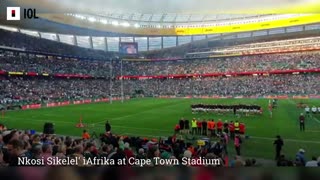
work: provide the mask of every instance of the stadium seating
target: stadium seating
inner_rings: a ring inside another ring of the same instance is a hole
[[[0,31],[1,45],[8,47],[24,48],[26,52],[13,52],[3,48],[0,52],[0,106],[39,104],[90,99],[107,98],[112,94],[119,94],[123,88],[124,94],[131,96],[138,95],[155,97],[167,96],[184,97],[188,96],[259,97],[273,95],[307,95],[320,94],[320,74],[316,73],[292,74],[252,74],[248,76],[232,76],[204,77],[200,76],[184,78],[134,79],[124,78],[122,82],[117,78],[122,73],[126,76],[151,76],[168,75],[222,73],[263,71],[268,72],[278,70],[311,70],[320,68],[319,51],[307,52],[231,57],[208,59],[204,59],[138,62],[124,61],[122,72],[119,59],[115,58],[113,53],[106,53],[101,51],[85,50],[80,48],[39,39],[19,34]],[[48,144],[53,144],[51,156],[63,157],[84,154],[84,156],[97,157],[109,156],[112,152],[117,157],[137,156],[144,159],[153,157],[159,152],[163,153],[167,149],[172,153],[172,158],[164,153],[163,157],[175,159],[188,156],[190,147],[182,140],[171,142],[170,147],[163,143],[158,146],[154,146],[155,142],[136,137],[120,137],[109,134],[102,134],[100,139],[107,144],[99,148],[91,143],[80,140],[74,140],[68,137],[61,140],[54,135],[35,135],[20,133],[12,131],[2,135],[6,141],[2,144],[6,144],[14,137],[20,137],[15,143],[19,146],[24,139],[32,139],[23,147],[29,147],[26,152],[31,156],[47,156],[46,152],[38,149],[46,149]],[[209,147],[204,154],[195,147],[193,155],[198,157],[219,158],[222,154]],[[70,58],[45,54],[28,53],[30,50],[60,54],[78,56]],[[238,162],[239,166],[252,166],[256,160],[242,161],[238,156],[234,163]],[[89,75],[87,78],[80,77],[58,76],[59,74],[78,75]],[[281,160],[289,165],[293,165],[293,162],[286,160],[283,156]],[[81,141],[85,146],[84,150],[78,145]],[[16,164],[6,159],[6,163]],[[92,57],[99,60],[94,60],[85,57]],[[119,147],[119,151],[115,151],[114,147]],[[36,73],[31,76],[25,73]],[[136,154],[131,148],[136,148]],[[107,61],[114,58],[114,61]],[[93,150],[88,149],[94,146]]]
[[[150,76],[199,74],[200,76],[176,79],[168,78],[141,80],[134,80],[128,79],[123,80],[124,95],[134,95],[139,92],[146,96],[163,96],[167,95],[182,96],[255,96],[280,95],[305,95],[316,94],[320,91],[318,74],[293,75],[273,75],[237,77],[202,77],[201,75],[213,73],[255,72],[260,71],[267,72],[279,70],[312,70],[320,68],[319,52],[315,51],[301,52],[281,54],[272,54],[204,59],[194,59],[138,62],[132,61],[123,61],[123,76]],[[2,46],[24,48],[28,51],[34,50],[59,54],[71,54],[80,56],[85,58],[70,58],[45,54],[18,52],[13,52],[7,49],[2,49],[0,53],[0,70],[2,74],[0,87],[1,95],[0,99],[2,104],[22,103],[27,104],[38,102],[55,102],[61,100],[74,100],[90,98],[106,98],[112,93],[120,94],[122,84],[117,79],[121,74],[121,62],[110,54],[99,51],[88,50],[84,51],[80,48],[28,36],[13,32],[1,31]],[[61,74],[86,76],[90,79],[69,78],[71,79],[61,78]],[[38,76],[28,76],[18,77],[14,75],[32,72]],[[92,57],[97,58],[102,57],[106,60],[94,60],[84,57]],[[31,42],[35,42],[32,48],[26,45]],[[110,92],[110,79],[112,79],[112,92]],[[43,78],[42,74],[48,75]],[[9,76],[5,74],[9,72]]]
[[[138,75],[142,76],[147,75],[165,75],[188,74],[202,74],[228,72],[243,72],[266,71],[300,69],[314,69],[320,67],[319,52],[306,52],[302,53],[276,54],[234,57],[209,59],[181,60],[163,61],[141,62],[123,61],[123,75]],[[3,52],[0,57],[0,67],[3,71],[47,73],[52,74],[73,74],[90,75],[96,77],[106,77],[110,76],[110,61],[96,61],[68,59],[59,59],[56,57],[14,55]],[[114,73],[116,76],[120,75],[120,60],[115,60],[112,64]]]
[[[312,69],[320,67],[319,52],[308,52],[306,53],[276,54],[266,55],[247,56],[237,57],[220,58],[210,59],[200,59],[180,61],[140,62],[124,62],[124,75],[157,75],[180,74],[204,74],[208,73],[231,72],[270,71],[275,70],[302,69]]]

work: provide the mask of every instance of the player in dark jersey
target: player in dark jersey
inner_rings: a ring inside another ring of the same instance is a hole
[[[206,120],[203,120],[202,123],[202,135],[206,136],[207,134],[207,124]]]
[[[305,118],[302,112],[299,117],[300,129],[300,131],[305,131]]]
[[[190,127],[189,120],[187,119],[184,120],[184,124],[185,132],[183,133],[189,134],[189,131]]]
[[[185,130],[184,126],[185,128],[184,123],[184,118],[181,118],[179,122],[180,130],[181,133],[184,133],[184,128]]]
[[[227,134],[229,133],[229,124],[227,120],[226,120],[223,125],[224,129],[223,131]]]

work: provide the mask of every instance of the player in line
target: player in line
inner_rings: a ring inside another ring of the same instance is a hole
[[[194,135],[214,137],[220,137],[223,133],[228,135],[232,139],[234,139],[236,135],[244,135],[245,133],[245,124],[238,121],[233,122],[233,121],[227,122],[229,121],[225,121],[224,124],[220,118],[216,123],[213,119],[211,120],[202,120],[202,122],[199,118],[197,121],[194,117],[191,122],[191,134]],[[190,133],[189,129],[190,125],[189,120],[182,118],[177,122],[179,123],[175,125],[174,130],[176,134],[180,133],[181,134],[188,134]]]

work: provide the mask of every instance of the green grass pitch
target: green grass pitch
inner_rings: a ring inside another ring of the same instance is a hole
[[[306,132],[299,132],[298,116],[304,110],[297,108],[296,103],[301,102],[311,105],[320,106],[320,100],[279,100],[277,109],[274,109],[273,116],[271,120],[267,111],[268,99],[163,99],[145,98],[143,99],[133,99],[123,102],[115,102],[112,104],[104,103],[64,106],[66,107],[46,108],[35,110],[13,111],[6,112],[5,117],[0,120],[0,122],[4,122],[9,128],[26,129],[34,129],[38,131],[42,131],[44,122],[51,122],[55,124],[55,134],[81,136],[82,130],[75,127],[78,122],[81,115],[83,116],[83,123],[89,125],[85,128],[92,132],[103,133],[105,121],[108,119],[112,126],[112,131],[116,134],[146,137],[168,136],[173,134],[173,129],[179,118],[183,117],[191,119],[192,117],[209,119],[236,120],[246,123],[247,129],[245,133],[251,137],[243,143],[242,150],[243,156],[270,159],[274,159],[274,152],[273,141],[275,136],[279,134],[284,138],[285,144],[283,151],[288,158],[293,158],[299,148],[305,148],[307,157],[310,159],[312,155],[319,156],[320,142],[320,114],[307,119],[306,124]],[[263,115],[237,118],[232,115],[196,114],[191,113],[190,105],[195,103],[222,104],[254,104],[261,105],[264,110]],[[229,153],[234,154],[234,150],[232,144],[229,145]]]

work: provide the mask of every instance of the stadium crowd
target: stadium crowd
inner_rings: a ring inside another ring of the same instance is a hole
[[[69,100],[81,100],[91,98],[102,98],[109,97],[109,84],[106,80],[90,79],[57,79],[45,78],[41,79],[35,78],[8,78],[0,77],[0,104],[13,104],[18,103],[29,104],[45,102],[55,102]]]
[[[235,57],[208,59],[182,60],[142,62],[123,61],[123,75],[162,75],[185,74],[201,74],[212,73],[235,72],[245,72],[264,71],[281,70],[304,69],[312,69],[320,67],[319,52],[310,52],[306,53],[278,54]],[[24,55],[16,55],[3,53],[0,57],[0,70],[9,71],[31,72],[57,74],[55,73],[74,74],[89,75],[97,77],[110,77],[111,65],[110,61],[103,61],[64,59],[53,57]],[[121,71],[121,64],[119,60],[114,60],[112,64],[112,71],[115,76],[119,76]]]
[[[234,57],[222,58],[208,59],[204,59],[173,61],[144,62],[123,62],[123,69],[124,75],[156,75],[189,74],[203,74],[210,73],[233,72],[244,72],[265,71],[280,70],[303,69],[312,69],[320,67],[319,52],[310,52],[306,53],[280,54],[262,55],[250,56]]]
[[[124,80],[125,94],[132,94],[137,90],[142,90],[146,96],[163,95],[173,95],[177,96],[196,95],[208,95],[231,96],[253,96],[276,95],[305,95],[316,94],[320,92],[319,80],[320,76],[316,74],[306,75],[280,75],[262,76],[248,77],[250,76],[223,78],[225,77],[194,79],[177,79],[155,80]]]
[[[305,95],[318,94],[320,91],[320,84],[319,86],[320,75],[316,74],[309,74],[305,75],[281,75],[261,76],[251,77],[247,76],[243,77],[233,77],[227,78],[223,77],[196,79],[170,79],[156,80],[152,79],[148,80],[123,80],[123,85],[124,95],[135,95],[139,94],[145,96],[160,96],[164,95],[185,96],[201,95],[234,96],[255,96],[278,95]],[[54,102],[62,100],[80,100],[88,98],[106,98],[110,96],[110,81],[103,79],[74,79],[46,78],[0,77],[0,100],[1,104],[10,104],[16,102],[32,103],[43,102]],[[121,82],[117,80],[112,82],[112,94],[121,94]]]
[[[41,73],[56,74],[69,74],[90,75],[96,77],[106,77],[110,76],[110,63],[107,61],[90,61],[66,59],[60,59],[52,57],[48,58],[43,56],[33,56],[19,55],[21,56],[14,55],[10,55],[6,54],[5,56],[0,56],[0,69],[9,72],[33,72],[43,74]]]
[[[142,160],[158,158],[163,159],[176,159],[181,163],[182,158],[190,158],[196,160],[200,158],[213,159],[217,159],[219,163],[215,166],[235,167],[252,166],[262,166],[264,165],[254,159],[248,159],[238,156],[228,159],[226,149],[223,143],[232,143],[232,141],[227,142],[222,138],[217,138],[215,142],[207,142],[202,145],[196,145],[191,143],[187,143],[182,137],[172,136],[166,139],[150,139],[138,137],[117,136],[109,132],[100,135],[101,144],[92,139],[69,137],[45,134],[34,134],[29,131],[7,130],[2,127],[0,134],[0,166],[13,166],[22,165],[18,158],[30,159],[30,164],[26,163],[23,165],[35,165],[39,166],[48,165],[67,165],[70,160],[79,158],[76,165],[81,166],[93,166],[98,164],[93,164],[94,159],[105,159],[104,164],[99,165],[119,165],[117,160],[124,158],[128,160],[131,158]],[[308,166],[312,167],[319,166],[320,162],[320,158],[313,157],[309,162],[304,150],[300,149],[293,160],[286,159],[283,154],[276,162],[276,166]],[[69,159],[68,161],[52,163],[54,162],[48,158],[55,159]],[[153,160],[148,166],[155,166],[157,163]],[[199,166],[199,164],[188,164],[191,166]],[[163,165],[172,166],[169,163]],[[111,164],[112,160],[116,163]],[[139,164],[134,165],[139,167]],[[90,159],[93,161],[88,161]]]

